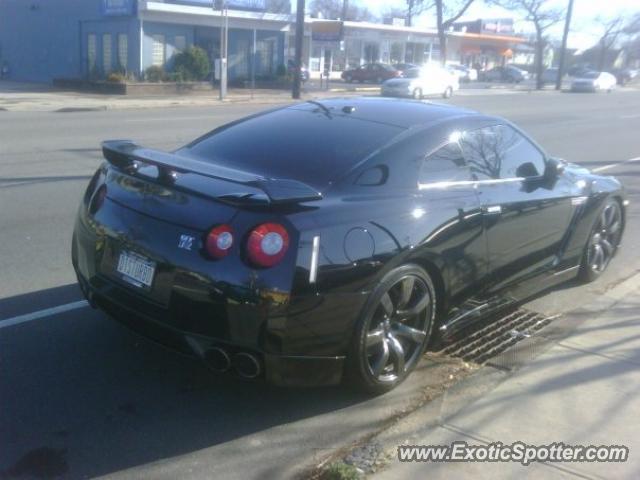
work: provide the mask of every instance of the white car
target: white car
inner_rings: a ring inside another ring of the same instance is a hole
[[[419,69],[413,69],[406,71],[403,78],[397,78],[388,80],[383,83],[381,89],[381,95],[386,96],[407,96],[420,99],[427,95],[441,95],[445,98],[451,97],[454,91],[459,90],[459,81],[457,76],[446,69],[439,66],[426,66]]]
[[[606,72],[591,71],[583,73],[573,79],[571,85],[571,91],[586,91],[595,92],[603,90],[609,92],[616,86],[617,80],[615,76]]]

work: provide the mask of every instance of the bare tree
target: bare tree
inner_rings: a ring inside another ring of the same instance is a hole
[[[624,30],[625,37],[625,41],[623,46],[627,55],[627,62],[635,62],[640,61],[640,11],[632,16]]]
[[[399,18],[404,19],[406,24],[407,13],[407,9],[402,7],[394,6],[387,6],[382,12],[382,19],[386,19]]]
[[[542,75],[544,50],[547,42],[545,33],[549,28],[558,23],[564,18],[563,10],[550,6],[551,2],[548,0],[493,0],[491,3],[498,5],[508,10],[514,10],[522,12],[526,20],[532,23],[535,29],[535,59],[536,89],[543,89]]]
[[[266,0],[265,6],[266,11],[272,13],[287,14],[291,14],[291,0]]]
[[[597,68],[601,71],[605,69],[605,66],[608,52],[613,48],[621,34],[623,34],[627,25],[625,16],[621,14],[615,17],[607,18],[600,16],[596,17],[595,22],[600,25],[602,29],[600,38],[598,42],[598,59]]]
[[[447,54],[447,37],[446,33],[455,21],[456,22],[469,8],[473,4],[474,0],[435,0],[431,1],[419,0],[406,0],[407,5],[406,24],[411,27],[414,17],[430,9],[435,7],[436,11],[436,21],[440,46],[440,55],[442,64],[446,64]]]

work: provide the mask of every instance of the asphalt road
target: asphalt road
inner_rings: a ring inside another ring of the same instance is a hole
[[[47,316],[19,325],[3,326],[3,320],[80,300],[69,259],[70,236],[75,212],[84,187],[100,161],[99,142],[108,138],[130,138],[153,148],[172,149],[223,123],[266,107],[255,105],[232,105],[212,107],[70,113],[0,112],[0,446],[0,477],[21,474],[29,476],[80,478],[102,475],[201,478],[216,476],[243,478],[276,478],[291,474],[301,464],[380,424],[416,399],[436,367],[426,366],[394,393],[371,400],[340,389],[284,390],[211,375],[195,361],[174,355],[128,332],[101,314],[86,307]],[[560,313],[578,306],[640,270],[638,214],[640,163],[627,161],[640,156],[640,91],[619,91],[609,95],[554,93],[468,96],[451,99],[452,103],[507,117],[528,131],[552,154],[619,177],[628,189],[632,203],[623,247],[606,274],[595,284],[557,289],[532,301],[528,307],[544,313]]]

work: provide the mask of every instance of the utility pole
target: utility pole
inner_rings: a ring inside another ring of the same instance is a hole
[[[305,7],[305,0],[297,0],[296,21],[295,49],[294,58],[294,66],[295,66],[292,90],[292,98],[299,99],[301,90],[301,78],[302,56],[304,29]]]
[[[349,2],[348,0],[343,0],[342,11],[341,19],[343,22],[347,20],[347,17]]]
[[[226,0],[222,0],[221,5],[221,16],[220,39],[220,79],[219,100],[224,100],[227,92],[227,58],[228,50],[227,46],[228,40],[228,9]]]
[[[574,0],[569,0],[564,29],[561,49],[555,88],[557,90],[561,90],[562,84],[562,79],[564,75],[565,69],[566,54],[568,38],[569,33],[573,7]]]

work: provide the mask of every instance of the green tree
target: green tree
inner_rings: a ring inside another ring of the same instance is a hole
[[[202,48],[195,46],[190,46],[182,52],[175,55],[173,63],[173,71],[186,81],[199,81],[205,79],[211,69],[211,65],[206,52]]]

